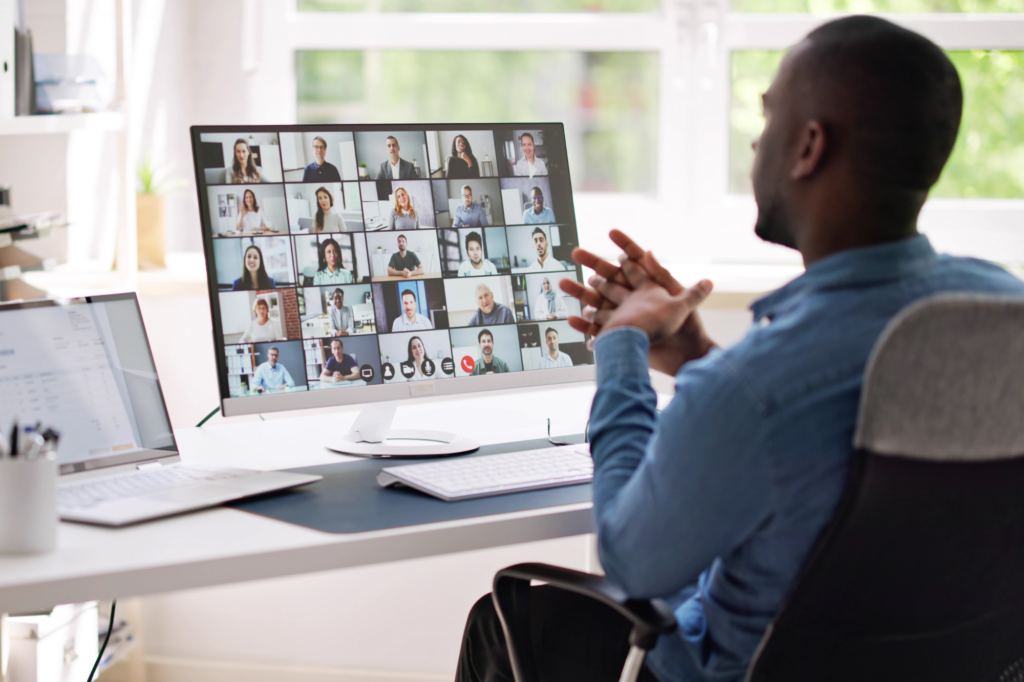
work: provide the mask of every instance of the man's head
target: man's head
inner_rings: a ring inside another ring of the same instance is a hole
[[[323,137],[317,136],[313,138],[312,146],[314,154],[315,160],[318,166],[324,163],[327,150],[327,144]]]
[[[476,295],[479,308],[486,314],[490,314],[494,307],[494,299],[493,294],[489,287],[485,284],[481,284],[476,289]]]
[[[399,235],[397,239],[398,248],[400,252],[404,254],[407,249],[407,239],[405,235]]]
[[[333,293],[332,298],[335,307],[340,308],[342,307],[344,298],[344,291],[339,288],[336,288]]]
[[[397,139],[391,135],[386,138],[386,147],[389,157],[390,162],[394,164],[398,162],[399,158],[400,147]]]
[[[940,49],[928,39],[877,17],[853,16],[828,23],[815,30],[787,53],[771,86],[763,97],[766,125],[757,143],[752,179],[759,213],[755,232],[764,240],[803,250],[806,261],[811,242],[831,244],[831,251],[901,238],[914,233],[917,215],[930,187],[936,182],[956,139],[962,107],[960,80],[953,65]]]
[[[269,363],[272,368],[276,367],[278,361],[279,353],[279,349],[276,347],[271,347],[268,351],[268,359]]]
[[[403,313],[410,320],[414,319],[417,312],[417,299],[415,293],[410,290],[404,290],[401,297]]]
[[[492,333],[487,329],[483,329],[478,335],[478,343],[485,358],[492,356],[494,343]]]
[[[538,187],[531,188],[531,200],[534,212],[538,214],[542,212],[544,208],[544,198],[543,191]]]
[[[553,328],[548,327],[545,331],[545,338],[546,344],[551,353],[558,351],[559,345],[559,339],[558,332]]]
[[[461,189],[462,197],[465,205],[467,209],[471,207],[473,202],[473,195],[471,187],[468,185],[464,185]]]
[[[534,158],[535,150],[535,145],[533,137],[530,133],[523,133],[520,137],[520,142],[524,155],[529,159]]]
[[[479,232],[473,231],[468,234],[465,241],[467,253],[472,263],[477,264],[481,262],[483,253],[482,244],[482,238]]]
[[[339,339],[336,338],[331,341],[331,351],[334,358],[340,362],[342,360],[343,352],[343,342]]]
[[[548,242],[546,233],[541,227],[536,227],[532,233],[532,237],[538,257],[538,259],[544,259],[547,257],[548,249]]]

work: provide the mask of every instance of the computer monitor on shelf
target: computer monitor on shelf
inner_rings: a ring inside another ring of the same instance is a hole
[[[437,432],[390,430],[396,400],[408,398],[588,381],[594,378],[593,356],[583,334],[569,327],[567,316],[580,313],[578,301],[563,294],[558,283],[566,278],[582,281],[582,270],[569,255],[578,242],[563,126],[558,123],[504,124],[201,126],[191,128],[223,412],[226,416],[347,404],[367,404],[351,432],[327,444],[340,452],[375,455],[449,454],[474,449],[476,444],[462,436]],[[416,446],[389,444],[387,438],[430,441]]]

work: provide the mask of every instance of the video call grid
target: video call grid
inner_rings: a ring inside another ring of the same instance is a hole
[[[518,265],[518,254],[514,254],[511,262],[497,270],[506,273],[483,278],[489,280],[505,280],[504,287],[505,292],[514,291],[513,300],[508,300],[503,304],[512,309],[515,304],[515,311],[510,324],[478,324],[461,328],[452,325],[448,328],[440,327],[430,330],[430,344],[419,338],[420,345],[433,345],[433,348],[426,348],[427,359],[417,364],[409,362],[410,356],[396,366],[387,360],[392,353],[386,353],[379,341],[380,336],[394,334],[396,338],[406,338],[414,345],[415,332],[401,332],[390,328],[387,319],[379,316],[375,304],[373,333],[339,337],[301,332],[301,339],[292,338],[293,327],[303,325],[298,307],[290,308],[286,301],[284,306],[278,306],[278,320],[283,323],[280,339],[269,342],[242,344],[225,343],[224,351],[229,360],[228,373],[229,377],[243,375],[230,361],[231,355],[248,354],[252,362],[252,373],[247,376],[252,382],[259,360],[267,356],[271,346],[277,347],[277,356],[283,354],[286,348],[302,343],[302,355],[307,371],[297,380],[292,377],[296,390],[321,388],[325,385],[318,379],[309,378],[308,368],[312,366],[318,369],[331,362],[332,352],[330,346],[333,338],[339,338],[345,347],[342,353],[343,362],[355,356],[346,351],[354,345],[351,340],[360,336],[374,345],[369,349],[362,343],[363,349],[371,354],[372,359],[379,359],[380,363],[369,362],[360,364],[366,353],[356,363],[346,362],[334,364],[343,364],[346,370],[352,365],[360,378],[353,381],[343,381],[337,383],[348,386],[386,383],[403,380],[434,379],[461,376],[471,376],[480,372],[468,356],[463,355],[457,367],[453,348],[468,348],[465,344],[458,346],[449,332],[458,329],[463,338],[469,330],[477,337],[485,327],[493,332],[476,339],[482,351],[490,336],[494,350],[492,355],[498,362],[492,363],[489,369],[508,372],[552,368],[544,365],[536,366],[536,362],[529,363],[527,354],[539,350],[543,355],[545,341],[540,339],[545,330],[555,329],[557,336],[563,336],[559,328],[571,334],[578,334],[564,322],[566,314],[560,316],[560,323],[554,320],[538,319],[536,314],[524,313],[523,308],[528,310],[532,303],[520,305],[521,301],[529,298],[527,289],[523,285],[527,274],[544,277],[549,275],[551,280],[560,279],[565,276],[573,276],[578,282],[581,277],[581,269],[570,261],[563,263],[562,267],[540,271],[531,271],[525,267],[508,267],[514,263]],[[483,258],[489,260],[488,256],[495,251],[504,252],[506,261],[511,250],[506,236],[508,228],[525,229],[532,233],[537,226],[541,226],[549,245],[548,257],[552,257],[549,235],[552,228],[560,230],[564,228],[571,230],[570,247],[576,244],[576,234],[571,225],[564,223],[506,224],[492,224],[487,227],[464,227],[422,228],[415,230],[415,235],[430,233],[434,250],[428,255],[436,255],[440,271],[432,277],[381,281],[386,276],[373,273],[373,269],[369,263],[363,263],[360,269],[360,250],[364,259],[369,260],[369,251],[366,246],[366,235],[393,235],[396,241],[400,230],[396,229],[370,232],[363,231],[341,232],[302,233],[296,237],[290,230],[293,223],[289,214],[286,219],[290,231],[272,236],[288,240],[291,246],[292,274],[297,287],[279,287],[269,290],[255,289],[256,296],[261,297],[278,292],[286,299],[285,291],[293,291],[297,295],[299,291],[303,291],[303,303],[307,297],[307,290],[322,294],[335,288],[348,289],[350,284],[321,284],[310,286],[299,286],[305,284],[298,257],[298,240],[313,238],[317,240],[348,238],[353,242],[345,251],[351,251],[356,262],[352,263],[352,270],[367,273],[352,281],[365,284],[368,280],[373,288],[372,300],[377,301],[385,294],[383,284],[393,284],[397,290],[401,284],[442,280],[461,280],[475,286],[477,277],[459,276],[458,271],[453,271],[445,261],[445,255],[440,248],[442,232],[447,233],[447,243],[451,244],[452,233],[464,237],[458,241],[465,244],[465,236],[474,231],[480,234],[485,242]],[[518,341],[518,355],[511,364],[498,356],[499,345],[494,337],[505,337],[502,346],[508,358],[509,331],[520,337]],[[230,239],[257,241],[268,237],[241,235],[229,237],[213,234],[212,213],[215,207],[211,204],[210,209],[211,214],[210,237],[215,241]],[[261,182],[257,187],[307,185],[316,183],[290,182]],[[231,385],[228,392],[233,398],[248,393],[249,387],[238,387]],[[376,180],[360,180],[333,184],[347,184],[360,185],[360,200],[363,187],[376,184]],[[244,192],[244,188],[250,188],[254,185],[233,183],[222,185],[208,185],[238,188]],[[440,161],[428,158],[428,169],[440,167]],[[592,356],[588,350],[583,363],[578,360],[575,364],[592,364]],[[449,183],[449,179],[431,178],[425,182],[436,183]],[[448,312],[447,295],[442,293],[441,306]],[[498,244],[492,244],[497,230],[503,237]],[[283,169],[284,163],[280,142],[278,146],[279,159]],[[581,340],[571,345],[585,345],[585,337],[581,336]],[[357,144],[353,138],[356,157],[360,159]],[[257,346],[268,346],[262,354],[257,350]],[[481,361],[485,354],[478,351],[477,362]],[[238,132],[238,136],[244,139],[245,132]],[[432,195],[429,210],[434,209]],[[275,132],[279,142],[282,132]],[[527,179],[532,182],[534,177],[548,177],[537,175]],[[560,360],[566,357],[566,353],[560,353]],[[429,336],[424,330],[419,336]],[[220,291],[219,296],[223,298],[225,292]],[[285,201],[286,216],[289,209]],[[572,364],[561,364],[557,366],[572,366]],[[304,310],[309,310],[309,306],[303,305]],[[490,233],[487,237],[483,237],[484,232]],[[522,299],[514,294],[523,294]],[[378,131],[383,135],[388,131]],[[349,306],[347,299],[343,305]],[[527,363],[535,366],[527,368]],[[499,362],[503,367],[497,369]],[[397,249],[389,253],[398,253]],[[370,381],[364,380],[370,375]],[[557,287],[553,280],[551,285]]]

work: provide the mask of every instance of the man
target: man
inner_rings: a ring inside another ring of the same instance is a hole
[[[417,308],[417,299],[415,293],[410,290],[404,290],[401,296],[403,314],[394,321],[391,332],[401,332],[425,330],[431,330],[434,328],[430,319],[425,316],[418,313]]]
[[[494,342],[492,333],[487,329],[483,329],[478,335],[478,341],[481,351],[481,358],[476,361],[474,368],[469,376],[475,376],[496,373],[506,373],[510,371],[508,365],[499,358],[493,355]]]
[[[507,324],[515,324],[515,319],[510,309],[505,305],[499,302],[495,302],[493,294],[489,287],[485,284],[480,284],[475,291],[478,302],[478,309],[466,326],[477,326]]]
[[[522,222],[525,224],[546,224],[555,223],[556,219],[552,209],[549,207],[545,207],[543,191],[538,187],[534,187],[531,191],[531,195],[532,207],[525,210],[523,216]]]
[[[344,304],[344,291],[337,287],[332,294],[332,304],[329,309],[330,322],[331,332],[333,336],[337,337],[350,335],[354,333],[354,315],[352,309]]]
[[[324,138],[318,136],[313,139],[312,145],[315,161],[304,168],[303,182],[341,182],[341,177],[337,167],[326,161],[327,144]]]
[[[424,269],[417,255],[412,252],[407,250],[407,238],[403,235],[399,235],[397,239],[398,247],[399,251],[393,254],[389,262],[388,269],[388,276],[409,278],[415,276],[419,276],[424,274]]]
[[[537,260],[528,266],[522,271],[527,273],[549,271],[562,271],[565,269],[561,262],[554,258],[550,252],[550,244],[548,240],[547,235],[543,228],[537,227],[532,231],[532,237],[537,255]]]
[[[542,356],[539,367],[541,369],[553,369],[573,366],[571,358],[559,350],[559,337],[558,332],[554,329],[549,327],[545,331],[545,340],[548,350]]]
[[[806,273],[752,305],[755,324],[743,341],[720,350],[707,335],[695,310],[711,290],[710,281],[685,289],[651,255],[617,230],[611,236],[625,251],[620,269],[578,249],[573,258],[597,271],[590,288],[565,280],[561,288],[587,304],[583,318],[569,318],[573,328],[596,335],[597,389],[591,415],[591,450],[595,463],[594,512],[601,563],[609,579],[634,598],[663,597],[673,606],[680,630],[662,638],[647,658],[641,680],[740,682],[769,623],[779,612],[810,551],[832,517],[846,482],[865,366],[882,330],[904,307],[926,296],[955,291],[1024,296],[1024,284],[997,266],[977,260],[938,255],[917,228],[918,215],[956,140],[963,97],[956,70],[942,51],[927,39],[876,17],[853,16],[824,24],[788,52],[763,100],[766,124],[758,142],[752,176],[758,211],[755,233],[764,240],[801,251]],[[626,654],[629,624],[609,609],[595,609],[574,596],[548,599],[549,590],[540,587],[530,595],[534,629],[548,633],[534,648],[542,679],[616,680]],[[478,602],[467,627],[458,680],[496,679],[507,668],[487,603]],[[648,373],[649,367],[676,376],[676,395],[659,416]],[[600,669],[582,672],[557,666],[588,657]]]
[[[254,374],[253,388],[257,392],[261,393],[265,391],[286,391],[295,386],[295,382],[284,365],[278,364],[279,352],[278,347],[271,347],[268,351],[268,360],[258,366]]]
[[[481,205],[474,203],[473,199],[472,188],[468,185],[464,185],[461,189],[463,200],[463,204],[458,206],[455,211],[455,216],[453,222],[453,227],[487,227],[489,225]]]
[[[415,168],[412,163],[401,159],[399,155],[400,147],[396,138],[390,135],[386,139],[386,146],[389,160],[382,162],[376,180],[394,180],[417,179]]]
[[[329,358],[319,378],[322,383],[335,383],[345,381],[353,381],[360,378],[359,367],[353,358],[343,353],[344,347],[343,342],[336,338],[331,341],[332,357]]]
[[[497,275],[498,271],[491,261],[483,258],[482,238],[479,232],[473,231],[466,236],[465,242],[468,258],[462,261],[457,274],[459,277],[487,275]]]
[[[528,176],[532,178],[535,175],[546,175],[547,172],[545,160],[535,157],[535,145],[533,136],[529,133],[523,133],[520,137],[520,144],[525,158],[517,161],[513,169],[514,176]]]

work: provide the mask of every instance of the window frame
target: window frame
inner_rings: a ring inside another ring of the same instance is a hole
[[[676,252],[669,262],[800,263],[796,252],[760,242],[752,231],[757,208],[751,196],[729,194],[729,115],[731,91],[730,59],[733,51],[786,49],[819,25],[841,15],[731,13],[729,0],[663,0],[658,13],[597,13],[553,14],[509,13],[450,13],[297,12],[295,0],[243,0],[243,25],[254,27],[253,34],[263,36],[260,50],[243,40],[241,60],[249,81],[249,109],[252,124],[296,123],[297,115],[296,51],[317,49],[381,50],[380,35],[402,35],[400,49],[519,51],[533,46],[570,51],[641,51],[659,54],[658,143],[657,186],[653,195],[575,193],[577,217],[591,249],[610,254],[614,249],[603,235],[617,216],[630,215],[632,225],[622,224],[644,242]],[[1024,263],[1024,199],[930,199],[918,223],[940,250],[1011,263]],[[1024,50],[1024,13],[1016,14],[884,14],[878,15],[927,36],[944,49],[993,49]],[[458,45],[435,37],[459,34]],[[671,215],[672,228],[666,231],[664,215]]]

